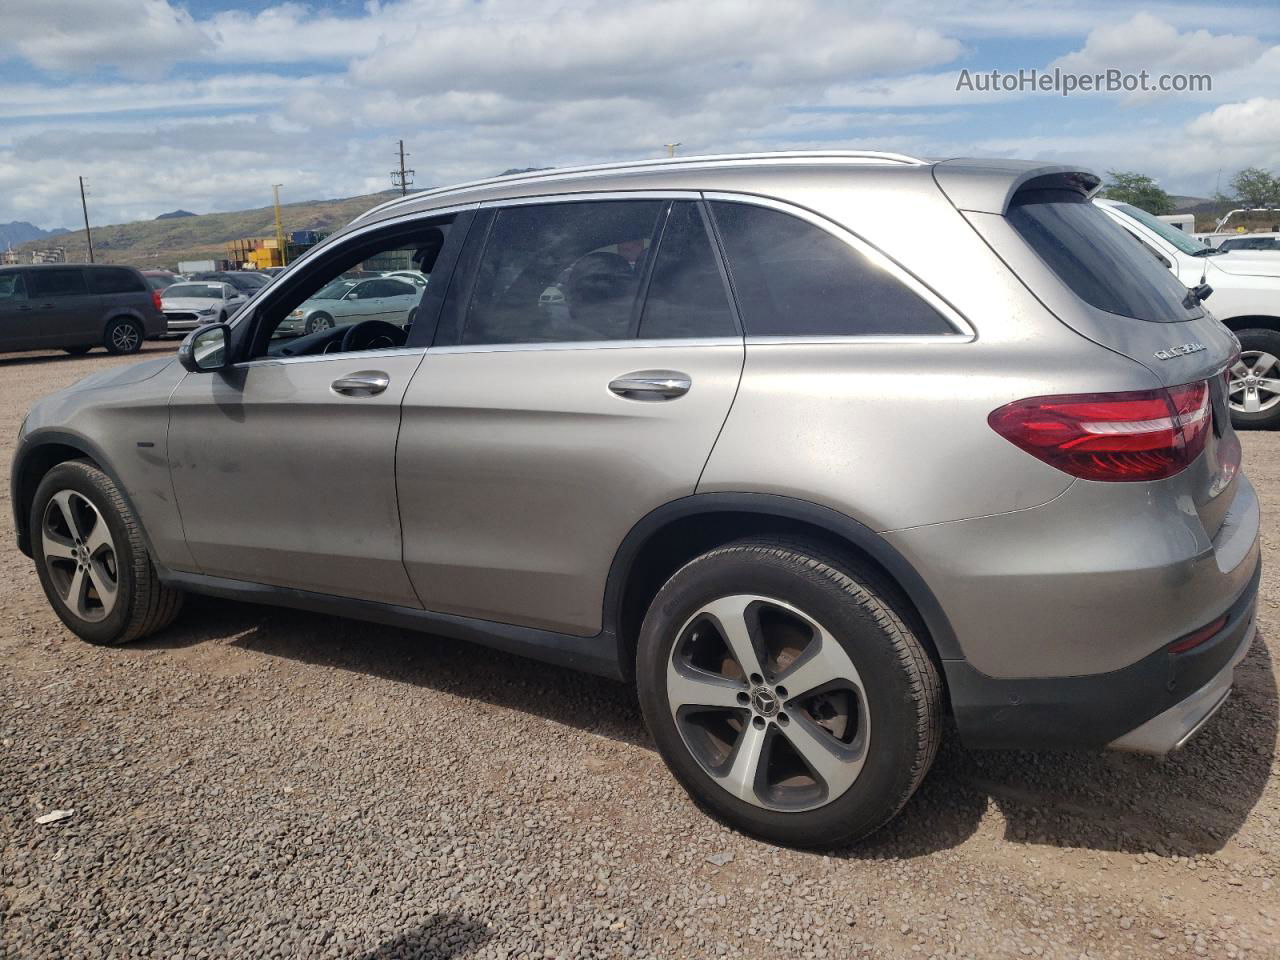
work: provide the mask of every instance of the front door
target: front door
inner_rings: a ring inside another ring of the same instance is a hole
[[[186,536],[198,573],[411,607],[420,606],[404,567],[396,488],[395,463],[402,400],[426,348],[411,346],[402,331],[390,338],[383,323],[374,322],[368,336],[351,324],[301,337],[286,336],[282,322],[300,303],[365,258],[395,251],[407,257],[441,233],[441,224],[431,221],[361,235],[336,245],[289,277],[236,322],[231,339],[232,366],[217,373],[189,373],[172,394],[168,458]]]
[[[407,568],[423,605],[430,610],[590,636],[600,629],[605,579],[616,550],[630,529],[652,509],[692,493],[731,405],[741,372],[745,350],[697,199],[656,197],[631,200],[586,200],[505,206],[482,215],[470,233],[488,240],[479,251],[470,240],[450,289],[438,337],[406,393],[397,465]],[[545,301],[543,293],[562,278],[563,300]]]
[[[29,349],[39,345],[35,307],[28,297],[23,273],[16,270],[0,272],[0,352]]]

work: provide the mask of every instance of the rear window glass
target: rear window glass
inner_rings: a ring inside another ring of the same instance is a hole
[[[147,292],[148,288],[140,276],[127,269],[105,268],[90,268],[87,272],[91,292],[99,294],[109,294]]]
[[[724,245],[747,336],[810,336],[931,335],[956,333],[955,328],[926,301],[893,276],[833,234],[798,217],[756,205],[724,201],[712,202],[715,220]]]
[[[1050,268],[1077,296],[1096,308],[1121,316],[1156,322],[1184,321],[1202,316],[1204,312],[1189,298],[1188,291],[1140,240],[1114,222],[1080,193],[1063,189],[1031,189],[1016,194],[1005,217]]]

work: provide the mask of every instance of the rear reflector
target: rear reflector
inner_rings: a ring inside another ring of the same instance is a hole
[[[1210,392],[1207,380],[1175,387],[1144,391],[1037,397],[1012,402],[992,412],[987,421],[998,434],[1037,458],[1073,476],[1089,480],[1130,482],[1160,480],[1176,474],[1193,462],[1203,450],[1211,421]]]
[[[1184,653],[1208,641],[1220,632],[1227,623],[1228,616],[1224,614],[1218,619],[1193,633],[1182,638],[1170,645],[1169,652],[1173,654]]]

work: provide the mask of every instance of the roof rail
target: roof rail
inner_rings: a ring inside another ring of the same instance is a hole
[[[701,164],[757,163],[796,160],[850,161],[856,163],[888,163],[910,165],[926,165],[929,161],[899,153],[853,150],[829,150],[825,151],[785,151],[675,157],[610,162],[540,170],[486,178],[443,187],[434,188],[395,198],[373,207],[353,219],[352,223],[358,222],[380,211],[426,197],[501,183],[548,180],[584,174],[602,174],[637,169],[648,170],[658,168],[687,166]]]

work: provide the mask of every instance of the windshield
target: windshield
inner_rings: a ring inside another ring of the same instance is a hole
[[[164,299],[192,298],[205,299],[223,299],[221,285],[213,284],[204,284],[188,283],[186,284],[174,284],[165,289],[163,293]]]
[[[1194,256],[1204,256],[1213,250],[1202,242],[1141,209],[1128,204],[1120,204],[1112,207],[1144,225],[1182,252]]]
[[[1087,304],[1116,315],[1154,322],[1186,321],[1203,315],[1201,308],[1169,270],[1152,256],[1146,245],[1075,191],[1062,189],[1030,189],[1016,194],[1006,215],[1009,222],[1062,281]]]
[[[314,300],[339,300],[359,281],[347,280],[337,280],[324,287],[310,298]]]

